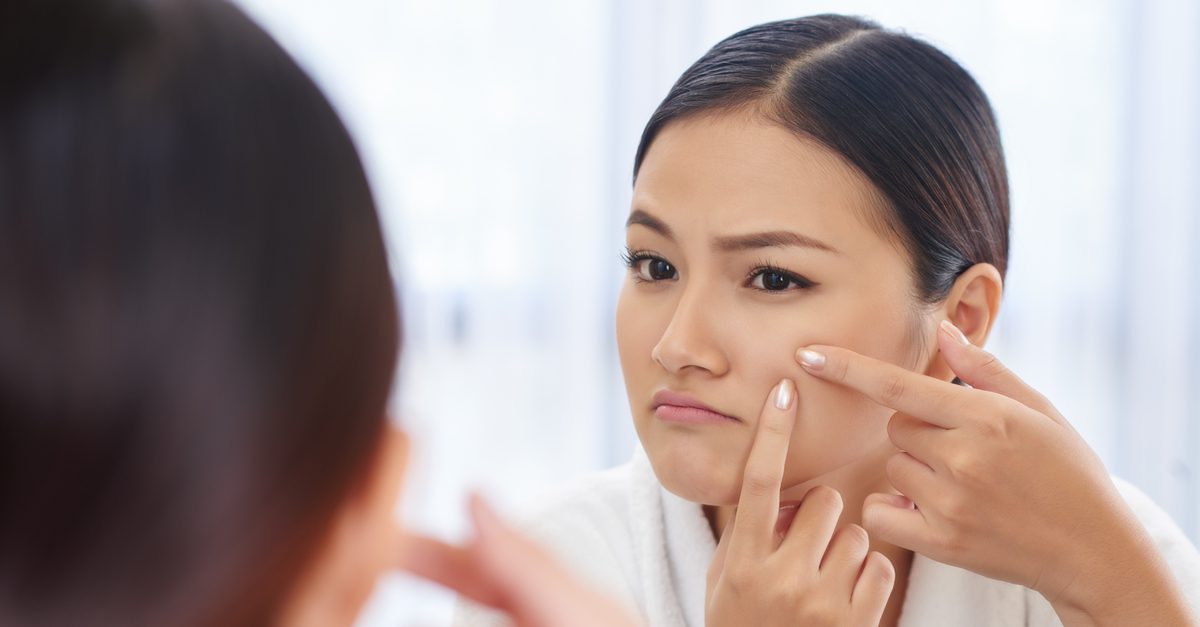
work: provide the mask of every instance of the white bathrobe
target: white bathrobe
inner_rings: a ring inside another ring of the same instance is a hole
[[[683,500],[663,489],[643,452],[639,452],[630,463],[584,479],[544,507],[523,527],[530,535],[554,553],[576,573],[625,603],[651,627],[703,627],[707,567],[716,547],[712,533],[700,506]],[[914,554],[900,623],[902,627],[1046,627],[1062,625],[1048,603],[1037,593],[1018,585],[998,581]],[[1130,484],[1118,481],[1118,488],[1151,535],[1185,590],[1193,607],[1200,611],[1200,554],[1165,512]],[[508,625],[498,614],[467,603],[459,603],[454,625],[473,627]]]

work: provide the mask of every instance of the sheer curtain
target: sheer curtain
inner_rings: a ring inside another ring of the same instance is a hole
[[[463,530],[463,493],[481,487],[510,511],[578,474],[623,462],[634,443],[615,355],[611,313],[622,272],[618,259],[633,151],[643,123],[679,73],[715,41],[756,22],[821,12],[857,13],[926,38],[956,58],[974,74],[994,102],[1004,136],[1013,193],[1013,246],[1006,298],[991,348],[1026,380],[1051,397],[1117,474],[1134,482],[1166,508],[1194,539],[1200,538],[1200,411],[1200,252],[1200,6],[1188,1],[1080,0],[869,1],[695,0],[453,0],[242,0],[329,91],[362,148],[384,215],[405,302],[407,334],[396,412],[417,441],[404,517],[419,527],[453,538]],[[449,598],[399,577],[384,585],[361,624],[443,624]]]

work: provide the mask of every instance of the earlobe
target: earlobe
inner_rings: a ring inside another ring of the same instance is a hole
[[[992,264],[980,263],[969,268],[958,277],[945,303],[944,316],[964,333],[971,342],[977,346],[984,345],[994,325],[1002,298],[1003,282],[999,272]]]

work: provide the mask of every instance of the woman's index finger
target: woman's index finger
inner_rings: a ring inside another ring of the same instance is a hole
[[[944,428],[960,427],[964,419],[961,409],[968,389],[902,367],[891,363],[868,357],[844,348],[827,346],[811,346],[797,352],[797,359],[807,372],[823,380],[858,391],[876,403]]]
[[[770,551],[773,543],[785,465],[796,414],[795,385],[786,378],[773,389],[760,414],[753,443],[745,466],[735,525],[731,539],[731,553],[747,549],[759,553]]]

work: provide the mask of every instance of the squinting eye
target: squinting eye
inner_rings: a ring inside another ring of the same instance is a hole
[[[638,259],[635,265],[635,271],[643,280],[654,281],[670,280],[676,278],[676,270],[670,263],[662,259],[650,257],[646,258]]]

